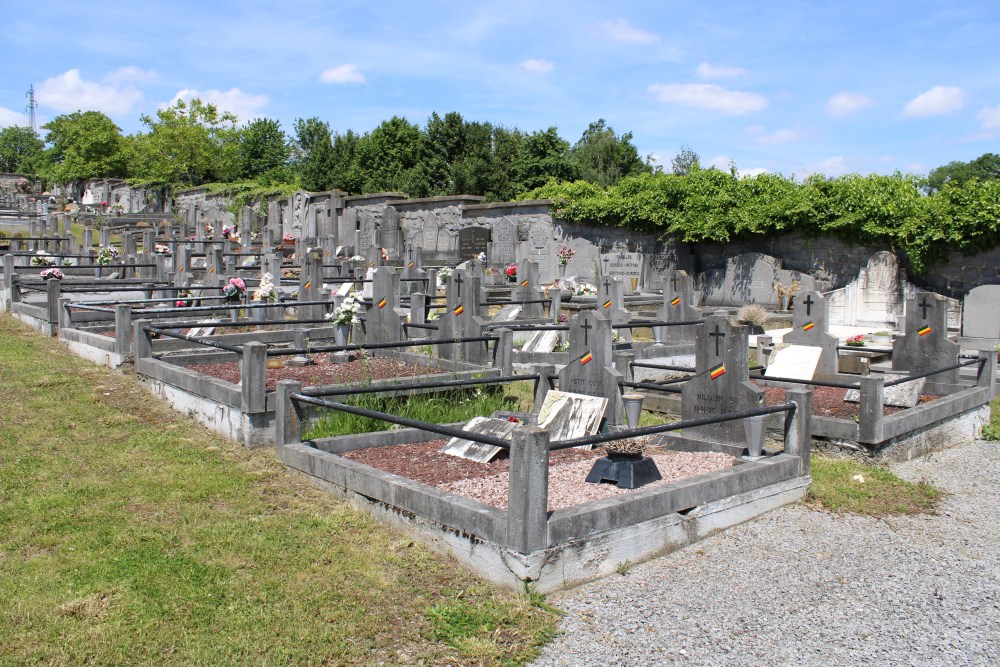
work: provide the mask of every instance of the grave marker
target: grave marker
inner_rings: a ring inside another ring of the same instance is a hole
[[[619,387],[622,376],[613,366],[611,339],[611,321],[595,311],[583,311],[571,320],[569,334],[570,349],[569,354],[570,362],[559,372],[559,388],[563,391],[607,398],[608,402],[603,414],[610,426],[622,423],[624,408]]]
[[[957,343],[947,339],[947,300],[930,292],[917,292],[914,298],[909,300],[903,329],[904,335],[893,342],[892,365],[893,370],[905,370],[911,373],[919,373],[933,370],[955,364],[960,347]],[[959,371],[955,369],[929,377],[929,383],[957,384]]]
[[[803,346],[811,346],[820,349],[821,353],[815,371],[822,375],[835,375],[838,371],[838,354],[839,338],[828,333],[828,315],[829,303],[821,293],[814,291],[807,291],[797,294],[793,309],[792,331],[783,335],[783,342]]]

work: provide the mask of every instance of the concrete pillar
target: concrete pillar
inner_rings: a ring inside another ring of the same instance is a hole
[[[551,299],[549,313],[550,318],[554,324],[559,324],[558,318],[561,311],[561,290],[557,288],[553,288],[549,290],[549,298]]]
[[[860,405],[859,428],[859,442],[869,444],[881,443],[883,430],[884,378],[880,376],[869,376],[860,377]]]
[[[536,426],[524,426],[514,430],[510,455],[507,525],[507,546],[521,554],[545,548],[547,544],[547,507],[549,450],[550,436],[547,431]]]
[[[59,305],[61,281],[55,278],[50,278],[46,280],[47,306],[47,319],[52,328],[53,335],[58,328],[59,316]]]
[[[143,327],[150,324],[150,320],[139,320],[133,322],[133,360],[137,362],[140,359],[144,359],[152,357],[152,342],[149,333],[145,332]]]
[[[279,460],[281,450],[285,445],[301,442],[302,422],[302,416],[301,409],[289,399],[290,395],[303,391],[301,382],[290,380],[282,380],[277,382],[276,388],[275,446]]]
[[[800,457],[800,467],[799,471],[801,475],[809,474],[810,467],[811,435],[812,394],[812,388],[803,386],[786,389],[786,401],[795,403],[797,407],[793,413],[786,413],[785,426],[785,453]]]
[[[266,357],[267,345],[257,342],[251,342],[243,345],[243,353],[241,359],[241,408],[244,413],[253,414],[266,412]]]
[[[495,332],[499,339],[494,343],[496,347],[495,352],[494,367],[499,369],[502,376],[508,377],[513,375],[513,330],[505,328],[499,328]]]
[[[549,364],[539,364],[535,366],[536,373],[540,376],[535,389],[535,396],[533,409],[536,414],[540,411],[541,407],[548,392],[552,386],[552,380],[556,375],[555,365]]]
[[[60,330],[72,326],[71,315],[68,306],[72,301],[69,297],[64,296],[59,298],[59,326]]]
[[[126,304],[116,304],[114,308],[115,326],[115,353],[125,358],[129,356],[132,351],[131,337],[132,333],[132,310],[130,305]]]
[[[990,388],[990,398],[995,398],[998,394],[996,387],[997,377],[997,371],[996,352],[991,350],[989,351],[979,351],[978,356],[985,361],[980,362],[982,366],[982,370],[978,375],[977,382],[977,386]]]

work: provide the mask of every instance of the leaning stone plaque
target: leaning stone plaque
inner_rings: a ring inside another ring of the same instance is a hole
[[[823,349],[819,347],[800,345],[789,345],[778,350],[763,375],[768,378],[781,378],[797,380],[813,380]]]
[[[553,390],[547,393],[539,412],[539,426],[550,431],[550,438],[553,442],[581,437],[596,433],[607,405],[609,399],[598,397]],[[590,450],[592,446],[588,445],[581,448]]]
[[[503,450],[499,447],[456,437],[451,439],[440,451],[443,453],[483,463],[487,463]],[[492,436],[507,440],[511,439],[513,431],[520,425],[516,422],[497,418],[476,416],[464,426],[464,430],[477,434]]]
[[[924,388],[927,378],[920,378],[915,380],[884,388],[883,405],[893,407],[912,408],[918,403],[920,395]],[[860,402],[860,391],[856,389],[848,389],[843,401],[855,403]],[[886,373],[885,381],[891,381],[904,376]]]

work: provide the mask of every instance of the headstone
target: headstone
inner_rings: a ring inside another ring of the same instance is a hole
[[[969,291],[964,300],[964,309],[962,333],[965,337],[1000,339],[1000,285],[982,285]]]
[[[608,402],[603,414],[611,426],[622,423],[624,407],[619,386],[621,375],[613,366],[610,320],[595,311],[583,311],[571,319],[569,334],[570,347],[569,354],[570,362],[559,372],[559,388],[563,391],[607,398]]]
[[[502,307],[500,311],[490,320],[493,323],[511,322],[517,319],[522,311],[522,306],[517,304],[509,304]]]
[[[465,227],[458,232],[458,252],[460,260],[468,260],[477,258],[480,253],[487,253],[489,244],[491,240],[491,232],[489,228],[483,227]]]
[[[501,269],[514,260],[514,248],[517,241],[517,226],[507,218],[502,218],[493,225],[492,240],[487,250],[489,262]]]
[[[379,226],[378,240],[381,247],[385,248],[391,258],[399,257],[402,253],[402,248],[400,242],[400,230],[398,222],[398,215],[395,208],[390,206],[385,209],[383,217]]]
[[[403,339],[404,334],[402,325],[406,318],[406,311],[399,307],[399,294],[400,290],[399,275],[393,267],[380,267],[374,271],[374,279],[372,304],[367,313],[365,326],[367,342],[379,343],[397,342]]]
[[[902,305],[902,298],[899,263],[894,253],[882,251],[874,254],[859,274],[857,285],[859,296],[858,302],[859,310],[856,320],[857,325],[883,328],[895,328],[898,323]]]
[[[820,347],[793,344],[779,349],[771,359],[764,374],[767,378],[781,378],[799,380],[813,380],[823,351]]]
[[[600,261],[600,249],[589,240],[576,237],[563,242],[562,244],[574,251],[575,255],[571,258],[566,266],[565,277],[574,277],[579,281],[596,283],[599,277],[595,275]]]
[[[908,301],[905,322],[903,329],[904,335],[893,342],[892,365],[893,370],[904,370],[915,374],[934,370],[956,364],[960,345],[947,339],[947,303],[945,299],[929,292],[918,292],[914,298]],[[957,384],[958,379],[958,369],[942,372],[929,377],[929,383]]]
[[[526,353],[548,353],[553,352],[560,339],[559,331],[535,331],[523,347],[522,351]]]
[[[642,274],[643,258],[641,253],[623,252],[615,252],[601,255],[603,275],[616,277],[621,280],[625,288],[625,294],[632,294],[637,293]]]
[[[927,382],[927,378],[919,378],[919,379],[883,388],[883,405],[896,407],[909,408],[916,406]],[[843,401],[856,403],[860,402],[860,391],[856,389],[848,389],[844,397]],[[895,374],[885,373],[885,381],[891,381],[903,377]]]
[[[695,374],[682,388],[682,416],[684,420],[724,415],[759,407],[763,404],[764,392],[749,381],[748,344],[748,327],[730,324],[727,313],[720,311],[707,318],[696,341],[696,361]],[[734,420],[684,430],[710,440],[744,446],[746,437],[742,420]]]
[[[539,301],[543,296],[543,292],[538,286],[538,264],[531,261],[523,261],[518,267],[517,284],[512,295],[512,301],[516,302],[533,301]],[[543,317],[544,309],[542,303],[524,303],[522,306],[525,317],[535,319]]]
[[[802,346],[812,346],[821,350],[821,355],[815,368],[816,372],[822,375],[835,375],[838,371],[838,354],[839,338],[828,333],[828,301],[821,293],[814,291],[807,291],[797,294],[793,308],[792,330],[783,336],[783,342]]]
[[[631,319],[630,314],[625,307],[625,288],[622,280],[616,277],[605,275],[598,283],[597,305],[600,312],[611,320],[613,324],[627,323]],[[614,329],[622,341],[629,342],[633,341],[631,329],[626,328]]]
[[[816,288],[815,279],[808,275],[799,272],[782,269],[779,262],[776,258],[760,253],[744,253],[727,259],[725,267],[704,272],[699,275],[699,283],[704,294],[703,300],[706,304],[719,305],[740,305],[755,303],[776,307],[780,306],[776,286],[779,282],[786,288],[798,280],[798,293]]]
[[[377,226],[377,221],[375,215],[371,210],[363,209],[358,213],[360,222],[360,238],[359,247],[366,249],[377,244],[376,232]]]
[[[694,304],[694,282],[692,277],[680,270],[672,270],[663,278],[663,305],[657,312],[656,319],[666,322],[696,321],[701,319],[701,312]],[[658,327],[654,328],[654,335],[662,344],[688,344],[694,341],[698,325],[676,325],[678,326]]]
[[[607,402],[607,398],[572,393],[551,389],[546,395],[538,414],[538,426],[548,431],[552,442],[574,439],[597,433]],[[593,446],[583,446],[588,450]]]
[[[478,442],[471,440],[455,437],[450,440],[440,451],[443,453],[487,464],[503,450],[499,447]],[[506,440],[510,440],[515,429],[520,425],[518,422],[500,418],[476,416],[465,425],[463,430],[480,435],[487,435]]]

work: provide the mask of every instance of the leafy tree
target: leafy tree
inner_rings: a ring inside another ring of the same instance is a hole
[[[447,112],[443,118],[434,112],[428,120],[424,134],[425,148],[425,172],[429,190],[434,195],[460,194],[456,188],[455,170],[465,156],[467,143],[468,125],[458,112]]]
[[[244,179],[255,179],[271,173],[271,178],[289,176],[284,170],[291,155],[291,149],[287,137],[276,120],[263,118],[252,121],[240,129],[236,167],[238,176]]]
[[[952,183],[960,185],[973,178],[977,178],[981,180],[991,180],[1000,179],[1000,155],[993,153],[986,153],[970,162],[954,161],[933,170],[928,174],[928,186],[931,191],[936,191],[941,189],[945,183]]]
[[[555,179],[565,181],[575,180],[579,174],[576,164],[571,159],[570,144],[559,136],[556,127],[550,127],[543,131],[535,131],[524,139],[523,171],[523,188],[530,189],[540,187],[550,180]]]
[[[42,127],[48,131],[46,141],[50,146],[38,160],[38,172],[50,182],[63,183],[90,178],[109,177],[123,178],[129,175],[129,143],[121,134],[120,128],[105,114],[96,111],[78,112],[58,116]]]
[[[172,106],[157,111],[155,120],[147,114],[140,117],[149,132],[138,134],[135,139],[135,157],[136,175],[144,182],[195,186],[210,182],[224,182],[232,180],[238,172],[239,132],[236,126],[236,116],[227,111],[221,111],[213,104],[206,104],[197,98],[187,102],[179,100]]]
[[[9,126],[0,130],[0,172],[34,174],[36,166],[35,162],[44,148],[44,144],[30,127]]]
[[[429,187],[418,166],[422,157],[424,143],[419,127],[398,116],[383,122],[370,133],[364,135],[358,143],[356,153],[358,166],[365,179],[363,187],[365,192],[402,191],[416,197],[427,196]]]
[[[363,190],[364,178],[357,160],[357,150],[361,137],[351,129],[343,134],[337,134],[333,137],[332,152],[330,158],[330,186],[349,192],[357,193]]]
[[[333,146],[329,124],[316,117],[307,119],[297,119],[295,123],[296,138],[293,152],[295,167],[304,189],[313,192],[326,191],[335,185],[333,179]]]
[[[696,169],[700,169],[700,156],[689,147],[682,145],[679,152],[671,161],[672,173],[675,175],[685,175]]]
[[[642,161],[635,146],[631,142],[633,133],[626,133],[620,136],[616,135],[613,129],[606,125],[606,121],[602,118],[588,126],[579,140],[572,148],[572,157],[579,169],[582,178],[605,186],[615,184],[623,177],[652,171],[650,166]]]

